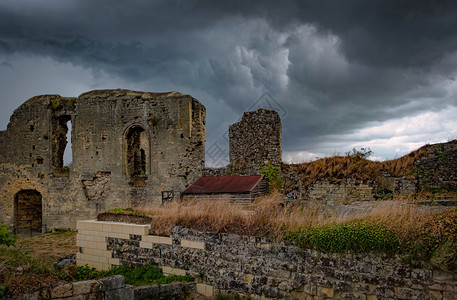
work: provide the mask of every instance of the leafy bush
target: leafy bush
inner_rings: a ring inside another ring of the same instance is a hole
[[[301,248],[310,248],[330,252],[344,253],[345,252],[354,252],[358,253],[363,252],[380,252],[394,254],[400,251],[400,245],[395,233],[382,226],[358,220],[342,224],[329,225],[312,227],[285,234],[285,239],[291,241]]]
[[[10,246],[14,246],[17,237],[10,232],[7,225],[3,225],[1,221],[0,222],[0,245],[5,245],[9,247]]]
[[[389,200],[393,199],[393,192],[389,190],[385,189],[376,193],[374,197],[377,200]]]
[[[346,153],[347,156],[352,158],[355,160],[367,159],[367,158],[373,154],[372,150],[371,149],[367,147],[368,148],[360,148],[360,150],[358,150],[355,148],[354,148],[350,151]]]
[[[60,97],[56,97],[50,100],[50,108],[53,110],[57,110],[61,108],[62,106],[62,104],[60,100],[61,100]]]
[[[5,296],[7,294],[8,290],[7,286],[3,284],[1,284],[0,287],[0,297]]]
[[[260,173],[264,175],[267,185],[267,189],[269,193],[270,193],[276,190],[277,191],[281,191],[282,189],[283,184],[280,171],[279,168],[271,164],[270,160],[266,166],[260,166]]]

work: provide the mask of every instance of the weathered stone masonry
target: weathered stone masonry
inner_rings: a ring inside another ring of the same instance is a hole
[[[264,238],[242,236],[231,234],[218,234],[206,233],[179,227],[174,227],[171,237],[148,236],[148,225],[133,225],[111,222],[84,221],[78,223],[78,238],[82,253],[78,254],[78,264],[87,264],[96,266],[96,261],[114,262],[124,265],[133,265],[156,264],[163,267],[165,273],[182,275],[187,274],[194,276],[198,280],[197,289],[204,290],[207,295],[217,292],[226,292],[237,293],[254,297],[305,299],[323,299],[327,298],[346,299],[454,299],[457,294],[457,279],[454,275],[430,268],[413,268],[402,263],[400,259],[378,255],[356,254],[327,254],[311,250],[301,250],[283,243],[276,243]],[[104,235],[103,241],[90,244],[87,240],[99,238]],[[92,251],[89,247],[102,247],[102,252]],[[122,235],[123,226],[129,229]]]
[[[280,167],[282,162],[282,130],[281,121],[279,115],[276,111],[264,109],[259,109],[252,112],[245,112],[241,120],[229,127],[230,151],[230,167],[238,171],[242,170],[246,174],[252,175],[259,172],[259,166],[265,165],[269,162],[276,167]]]
[[[37,96],[27,101],[14,112],[6,131],[0,131],[0,220],[7,224],[38,232],[43,228],[74,228],[77,220],[92,218],[98,213],[112,207],[134,206],[144,204],[161,204],[161,191],[174,191],[175,197],[179,197],[179,192],[199,177],[204,166],[205,125],[206,109],[200,102],[190,96],[174,92],[166,93],[147,93],[124,90],[90,91],[76,98],[66,98],[56,95]],[[63,165],[63,156],[69,122],[71,121],[72,163],[68,171]],[[32,201],[36,207],[43,207],[40,216],[33,215],[31,207],[20,204]]]

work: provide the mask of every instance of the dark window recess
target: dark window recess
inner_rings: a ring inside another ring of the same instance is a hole
[[[162,202],[171,201],[174,199],[174,191],[172,190],[168,190],[170,191],[164,191],[160,192],[162,193]]]
[[[38,191],[34,190],[22,190],[15,195],[14,204],[14,224],[16,233],[23,234],[42,233],[42,196]]]
[[[146,137],[146,133],[143,128],[137,126],[131,128],[128,132],[126,137],[127,149],[126,157],[127,167],[127,175],[130,177],[142,176],[146,176],[146,159],[147,157],[145,148],[149,145]]]
[[[37,164],[43,164],[44,160],[44,158],[39,156],[40,157],[36,157],[36,160]]]

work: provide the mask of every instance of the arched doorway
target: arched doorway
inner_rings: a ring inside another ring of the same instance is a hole
[[[15,195],[14,204],[14,222],[16,233],[20,234],[37,233],[42,233],[42,195],[36,190],[21,190]]]

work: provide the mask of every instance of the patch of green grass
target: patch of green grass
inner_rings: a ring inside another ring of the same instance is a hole
[[[7,248],[0,245],[0,296],[5,295],[11,295],[15,296],[28,291],[34,291],[39,290],[45,286],[54,282],[57,282],[57,278],[52,270],[48,269],[44,263],[38,260],[31,258],[28,253],[14,248]]]
[[[115,208],[108,210],[107,213],[118,214],[136,216],[147,216],[147,214],[143,211],[137,209],[129,208]]]
[[[8,267],[15,268],[25,266],[30,270],[34,272],[43,273],[50,273],[45,264],[38,260],[34,259],[29,256],[27,252],[24,252],[14,248],[8,248],[0,247],[0,262],[5,265],[10,266]]]

